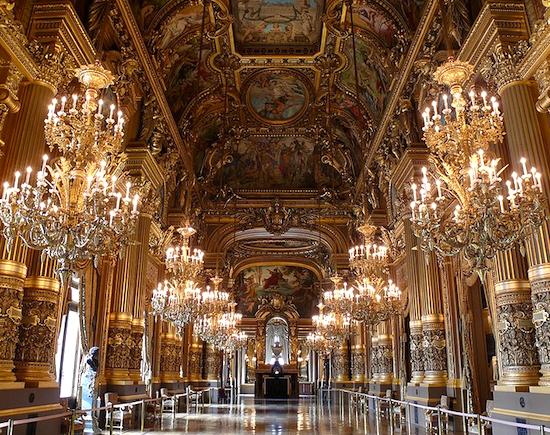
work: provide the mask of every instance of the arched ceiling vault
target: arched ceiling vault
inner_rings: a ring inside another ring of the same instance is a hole
[[[208,252],[225,252],[234,256],[233,266],[243,263],[244,258],[269,258],[279,262],[283,256],[302,260],[305,265],[326,264],[345,260],[348,245],[356,235],[350,231],[350,225],[362,205],[354,202],[354,192],[374,135],[416,26],[423,0],[358,0],[353,3],[354,34],[351,30],[351,10],[344,0],[204,0],[116,0],[116,4],[129,4],[176,127],[192,161],[183,168],[178,157],[173,155],[173,141],[166,139],[166,127],[158,122],[162,117],[155,105],[158,95],[144,95],[140,139],[148,143],[151,150],[169,173],[162,191],[164,223],[178,225],[183,214],[201,228],[201,247]],[[93,9],[100,12],[109,0],[92,0]],[[105,32],[104,50],[110,44]],[[95,13],[96,31],[98,21],[102,15]]]

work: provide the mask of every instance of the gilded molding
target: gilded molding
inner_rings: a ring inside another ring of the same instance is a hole
[[[386,102],[383,116],[379,123],[377,131],[368,150],[360,175],[357,180],[356,185],[362,186],[366,176],[367,169],[370,165],[378,149],[384,140],[391,122],[394,116],[395,110],[407,83],[409,79],[410,74],[414,67],[418,56],[424,44],[424,40],[430,29],[439,8],[439,1],[433,0],[427,0],[423,7],[423,13],[421,17],[414,36],[413,41],[404,57],[404,61],[399,74],[393,82],[390,95]],[[359,193],[360,187],[356,193]]]
[[[11,11],[2,6],[0,9],[0,44],[7,53],[18,68],[27,79],[32,80],[39,76],[39,67],[34,58],[28,49],[28,40],[21,24],[16,21]]]

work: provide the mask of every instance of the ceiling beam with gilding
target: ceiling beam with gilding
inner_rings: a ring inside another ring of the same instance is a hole
[[[410,74],[413,69],[416,60],[423,46],[425,38],[430,29],[439,7],[439,0],[428,0],[425,5],[420,21],[412,41],[405,55],[403,65],[396,76],[396,80],[392,86],[391,93],[386,106],[375,135],[367,151],[361,172],[358,178],[355,194],[356,198],[362,193],[364,186],[366,171],[370,165],[378,149],[386,136],[386,133],[394,117],[396,108],[402,93],[407,84]]]
[[[193,165],[193,161],[190,150],[185,144],[183,140],[166,98],[164,90],[161,84],[161,79],[157,72],[153,67],[154,63],[148,51],[134,16],[130,6],[127,0],[116,0],[116,4],[127,29],[137,54],[142,67],[149,82],[162,114],[170,132],[172,138],[183,160],[185,168],[192,180],[194,180],[195,176]]]

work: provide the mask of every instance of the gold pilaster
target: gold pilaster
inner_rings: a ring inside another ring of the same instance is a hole
[[[179,379],[179,356],[182,350],[177,348],[181,346],[181,341],[177,339],[173,325],[165,324],[165,330],[162,335],[162,347],[160,361],[161,382],[165,384],[168,383],[176,383]]]

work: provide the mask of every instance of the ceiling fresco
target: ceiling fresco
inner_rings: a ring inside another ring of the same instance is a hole
[[[328,166],[321,163],[320,148],[311,137],[303,136],[259,136],[247,138],[239,142],[233,154],[233,161],[225,167],[223,175],[224,182],[237,189],[301,189],[314,188],[318,185],[340,185],[339,174]]]
[[[311,270],[301,267],[281,265],[251,266],[238,274],[234,287],[234,292],[237,302],[237,309],[246,317],[254,317],[262,298],[277,294],[289,298],[296,307],[301,317],[311,317],[315,310],[318,300],[317,278]]]
[[[243,55],[312,55],[319,49],[322,29],[322,16],[325,3],[321,0],[231,0],[234,22],[233,33],[237,51]]]
[[[290,69],[264,69],[250,77],[245,87],[244,93],[247,106],[252,114],[260,121],[268,124],[279,125],[291,123],[301,117],[309,103],[310,95],[307,84],[308,79],[299,73]]]

